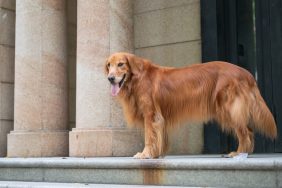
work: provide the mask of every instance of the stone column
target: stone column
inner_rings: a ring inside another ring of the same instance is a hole
[[[15,68],[15,91],[14,130],[8,136],[8,157],[25,157],[68,156],[68,142],[67,121],[68,108],[67,81],[66,48],[66,23],[65,0],[18,0],[16,3],[16,35]]]
[[[125,51],[132,52],[134,47],[133,44],[133,9],[132,0],[78,0],[77,41],[77,82],[76,127],[70,133],[70,156],[131,156],[143,149],[143,139],[139,130],[126,128],[121,109],[110,95],[110,87],[108,82],[104,73],[104,64],[107,57],[112,53],[118,51]]]
[[[7,152],[7,134],[12,130],[13,126],[13,119],[14,83],[14,71],[15,41],[15,0],[0,0],[0,157],[6,156]]]

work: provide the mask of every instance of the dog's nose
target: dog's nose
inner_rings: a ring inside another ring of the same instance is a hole
[[[110,83],[114,83],[115,79],[115,77],[113,76],[109,76],[108,79],[110,82]]]

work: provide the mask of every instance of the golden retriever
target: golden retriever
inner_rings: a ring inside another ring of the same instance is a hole
[[[143,127],[145,136],[145,146],[143,151],[135,155],[134,158],[157,158],[164,155],[168,147],[168,134],[171,128],[186,122],[202,122],[215,121],[219,123],[223,131],[234,133],[237,138],[239,143],[237,151],[232,152],[228,155],[232,157],[242,153],[252,153],[254,146],[254,136],[253,129],[257,129],[260,133],[273,139],[277,136],[276,124],[272,115],[260,93],[255,80],[251,74],[246,70],[233,64],[218,61],[201,64],[197,64],[181,68],[164,67],[154,64],[149,60],[138,57],[132,54],[120,52],[112,55],[106,60],[105,69],[108,79],[111,84],[111,94],[117,97],[123,108],[124,114],[128,124],[133,125],[139,125]]]

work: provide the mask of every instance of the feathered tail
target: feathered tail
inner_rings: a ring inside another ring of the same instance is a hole
[[[255,101],[252,106],[251,108],[251,112],[253,124],[254,128],[255,128],[262,134],[272,139],[275,139],[277,136],[277,130],[275,121],[273,116],[266,104],[259,91],[257,87],[254,87],[254,92]]]

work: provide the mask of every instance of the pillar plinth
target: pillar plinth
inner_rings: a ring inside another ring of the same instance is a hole
[[[128,129],[124,123],[122,111],[117,103],[110,95],[110,86],[106,78],[104,71],[104,65],[107,57],[113,52],[122,51],[132,52],[134,48],[133,43],[133,6],[131,0],[123,0],[119,1],[113,0],[106,1],[92,0],[78,0],[77,33],[77,90],[76,105],[77,109],[76,114],[76,127],[70,133],[70,156],[82,156],[86,157],[97,156],[131,156],[143,149],[143,140],[141,131],[136,129]]]
[[[14,114],[14,130],[8,136],[8,157],[35,157],[58,156],[68,156],[68,133],[67,129],[68,113],[67,81],[66,24],[65,0],[39,0],[35,1],[31,0],[16,1],[16,39],[15,62],[15,81]]]

